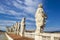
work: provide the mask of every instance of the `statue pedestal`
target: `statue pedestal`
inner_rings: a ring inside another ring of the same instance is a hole
[[[40,35],[35,35],[35,40],[42,40],[42,36]]]
[[[36,21],[36,27],[35,36],[35,40],[42,40],[42,36],[39,34],[43,33],[43,32],[45,25],[45,21],[47,17],[43,9],[43,8],[42,4],[39,4],[38,9],[37,9],[35,17]]]

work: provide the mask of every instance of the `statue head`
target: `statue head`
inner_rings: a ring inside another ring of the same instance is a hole
[[[38,7],[41,8],[42,8],[42,4],[39,4]]]

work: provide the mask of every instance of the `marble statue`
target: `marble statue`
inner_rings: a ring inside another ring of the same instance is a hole
[[[40,35],[39,37],[40,33],[43,33],[43,29],[44,29],[47,16],[46,15],[44,12],[42,5],[43,4],[39,4],[38,7],[37,11],[36,12],[35,18],[36,22],[36,27],[35,36],[35,40],[41,40],[41,39]]]
[[[37,33],[43,32],[41,31],[43,30],[46,20],[47,17],[43,10],[42,4],[39,4],[38,7],[38,9],[37,9],[35,17],[36,21],[36,29]]]
[[[24,36],[25,26],[25,18],[22,18],[21,24],[20,35],[23,36]]]

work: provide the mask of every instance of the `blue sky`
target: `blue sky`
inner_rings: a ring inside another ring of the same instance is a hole
[[[0,28],[1,30],[5,30],[6,26],[11,26],[17,22],[20,22],[23,17],[27,18],[26,19],[26,27],[27,31],[28,29],[32,30],[35,29],[36,25],[35,24],[35,13],[39,3],[42,3],[43,4],[43,8],[48,17],[46,24],[46,26],[44,30],[47,31],[55,31],[55,30],[59,31],[60,29],[60,20],[59,22],[60,18],[59,19],[60,15],[59,12],[60,14],[60,1],[59,0],[55,1],[57,0],[0,0]]]
[[[43,3],[44,5],[43,6],[46,13],[48,17],[47,21],[48,21],[46,25],[46,30],[49,31],[60,31],[60,0],[44,0]]]

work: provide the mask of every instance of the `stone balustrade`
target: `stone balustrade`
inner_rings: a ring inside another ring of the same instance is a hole
[[[40,35],[38,36],[40,36],[42,40],[60,40],[60,33],[40,33]]]
[[[33,38],[35,37],[35,33],[24,32],[24,36],[26,37]]]
[[[35,33],[24,32],[26,33],[24,34],[26,37],[33,38],[36,40],[60,40],[60,33],[40,33],[40,35],[35,35]]]

